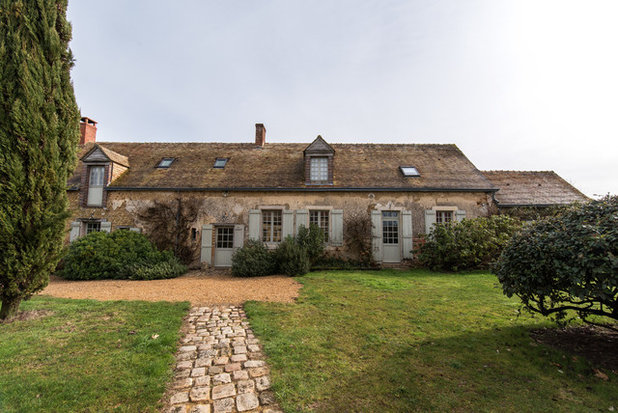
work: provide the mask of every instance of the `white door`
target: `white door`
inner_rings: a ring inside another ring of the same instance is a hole
[[[231,259],[234,249],[234,226],[218,226],[215,228],[216,232],[215,244],[214,261],[214,267],[231,267],[232,263]]]
[[[383,251],[383,262],[388,263],[396,263],[401,262],[400,226],[400,219],[398,211],[382,211],[382,229]]]

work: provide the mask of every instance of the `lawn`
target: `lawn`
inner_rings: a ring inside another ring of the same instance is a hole
[[[460,411],[607,411],[612,408],[618,409],[618,377],[609,371],[609,382],[594,376],[592,366],[584,360],[536,343],[529,337],[530,330],[553,325],[540,316],[519,315],[519,301],[504,297],[495,277],[490,274],[443,274],[420,271],[385,270],[380,272],[320,272],[297,278],[304,286],[297,304],[250,302],[245,306],[253,328],[263,344],[271,366],[274,389],[285,412],[310,411],[347,412]]]
[[[154,411],[172,374],[173,356],[177,345],[182,319],[188,309],[188,303],[104,302],[36,297],[22,304],[21,310],[42,312],[43,317],[0,325],[0,412],[39,412],[43,411],[76,412],[128,411],[133,412]]]

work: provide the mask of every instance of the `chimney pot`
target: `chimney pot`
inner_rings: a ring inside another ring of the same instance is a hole
[[[96,136],[97,128],[96,126],[97,122],[87,117],[82,117],[80,120],[80,140],[79,144],[82,145],[91,142],[96,142]]]
[[[265,145],[266,131],[264,124],[260,123],[256,123],[256,135],[255,142],[256,146],[262,147]]]

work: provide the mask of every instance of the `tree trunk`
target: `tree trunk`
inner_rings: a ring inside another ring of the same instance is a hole
[[[0,311],[0,320],[4,320],[12,317],[16,315],[21,301],[19,297],[14,299],[4,299],[1,306]]]

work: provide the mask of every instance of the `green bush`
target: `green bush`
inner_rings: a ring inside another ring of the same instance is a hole
[[[575,206],[559,215],[532,223],[515,235],[503,252],[494,269],[507,297],[517,295],[529,310],[554,317],[557,321],[564,321],[568,310],[573,310],[586,322],[590,316],[605,316],[618,321],[618,196],[608,196],[602,199]]]
[[[235,251],[232,257],[232,275],[240,277],[247,277],[271,275],[276,272],[276,263],[273,255],[262,242],[253,240],[248,240],[243,247]]]
[[[275,251],[275,255],[279,270],[286,275],[293,276],[303,275],[309,272],[311,267],[311,261],[307,249],[300,244],[296,238],[289,236],[281,242]]]
[[[111,233],[101,232],[94,232],[73,242],[69,247],[58,275],[64,278],[74,280],[115,279],[154,279],[175,277],[187,271],[186,267],[179,262],[171,253],[158,251],[144,235],[131,231],[115,231]]]
[[[312,265],[324,255],[325,245],[325,235],[323,230],[318,226],[312,223],[309,228],[301,225],[296,236],[296,241],[301,247],[305,249]]]
[[[488,218],[483,217],[471,219],[465,219],[461,222],[440,224],[434,226],[430,234],[426,234],[423,240],[417,244],[416,257],[420,265],[435,270],[457,271],[479,269],[488,269],[498,257],[512,236],[521,227],[520,220],[504,215],[495,215]]]

